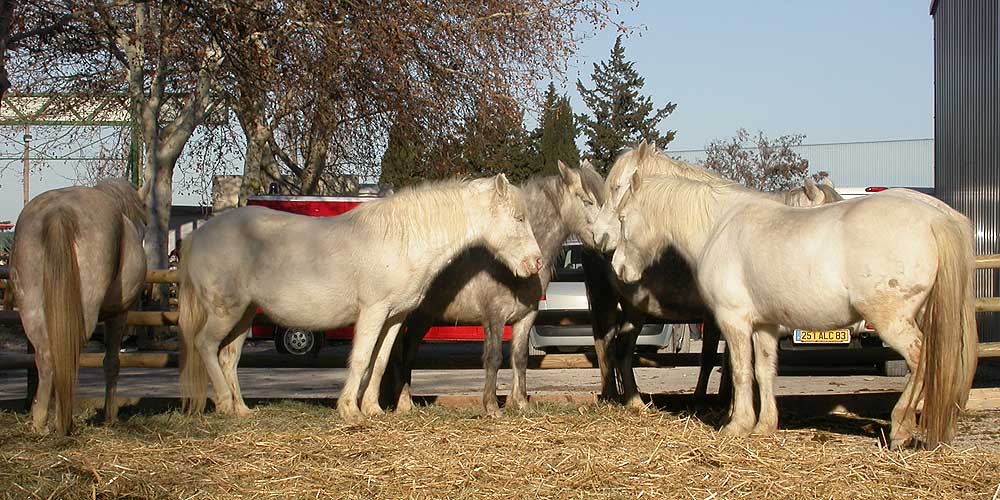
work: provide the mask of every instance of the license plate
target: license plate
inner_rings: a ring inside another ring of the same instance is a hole
[[[849,344],[851,339],[850,330],[846,329],[842,329],[821,331],[816,331],[796,329],[793,334],[793,342],[797,344]]]

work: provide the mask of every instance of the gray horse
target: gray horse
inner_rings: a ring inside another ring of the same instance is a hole
[[[513,327],[511,363],[514,377],[509,405],[520,409],[527,405],[525,374],[528,351],[528,334],[538,312],[538,303],[553,274],[552,266],[568,236],[574,234],[594,245],[590,226],[603,200],[603,179],[587,162],[581,169],[570,169],[559,161],[559,176],[537,177],[525,182],[522,189],[528,208],[531,227],[542,253],[543,269],[536,277],[517,278],[485,248],[473,248],[449,265],[435,280],[425,301],[406,321],[406,332],[397,343],[392,364],[396,377],[386,377],[382,393],[399,395],[394,402],[391,398],[385,404],[396,402],[397,412],[411,409],[410,376],[419,345],[435,320],[460,323],[479,322],[484,328],[483,364],[486,372],[483,402],[485,412],[490,416],[499,414],[496,387],[497,374],[502,360],[502,334],[506,323]]]
[[[33,428],[37,432],[46,433],[50,403],[55,403],[56,415],[55,427],[58,434],[68,434],[72,429],[74,391],[81,348],[90,336],[99,320],[104,320],[106,326],[104,367],[106,378],[105,418],[108,423],[115,422],[117,412],[115,397],[119,366],[118,356],[127,312],[138,298],[145,284],[146,266],[142,243],[146,219],[142,203],[135,189],[127,181],[115,179],[100,182],[94,188],[74,187],[49,191],[38,196],[25,206],[18,219],[12,255],[11,276],[23,327],[36,352],[35,360],[39,375],[39,385],[32,407]]]

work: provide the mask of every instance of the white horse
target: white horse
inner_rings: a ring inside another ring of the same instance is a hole
[[[674,251],[666,251],[646,270],[641,281],[627,285],[618,279],[610,265],[610,255],[602,259],[585,254],[585,267],[601,268],[604,272],[587,272],[596,350],[602,377],[602,399],[619,399],[631,406],[644,406],[636,386],[632,363],[636,340],[647,315],[667,321],[684,321],[693,318],[704,318],[705,328],[702,346],[702,365],[694,395],[702,397],[706,395],[709,378],[716,361],[720,332],[699,294],[690,265]],[[668,175],[678,170],[690,170],[699,168],[655,151],[653,147],[642,141],[637,149],[644,161],[635,161],[636,155],[622,154],[610,170],[605,184],[607,198],[613,202],[603,204],[593,224],[593,232],[600,235],[599,249],[606,253],[613,250],[619,229],[617,208],[628,189],[628,179],[637,171],[643,176]],[[808,178],[802,186],[785,191],[760,193],[765,197],[789,206],[802,207],[818,206],[843,200],[827,178],[819,184]],[[728,380],[724,378],[720,393],[725,392]]]
[[[620,230],[612,265],[624,282],[636,282],[653,259],[668,247],[673,247],[693,266],[702,297],[715,315],[730,351],[735,393],[731,420],[722,431],[733,434],[770,433],[777,429],[777,412],[773,388],[779,325],[795,325],[818,330],[840,327],[864,319],[877,328],[882,339],[904,357],[913,373],[892,413],[891,445],[897,447],[909,441],[915,429],[915,406],[923,399],[921,425],[927,446],[952,439],[957,416],[966,403],[976,365],[977,338],[972,280],[975,259],[971,226],[967,219],[937,200],[909,190],[890,190],[875,195],[809,209],[789,208],[697,167],[685,166],[669,176],[643,178],[637,174],[629,177],[628,188],[619,201]],[[753,413],[751,356],[760,358],[756,368],[761,404],[759,419]],[[648,161],[649,150],[630,152],[636,162]]]
[[[146,218],[143,205],[135,189],[123,178],[100,181],[95,187],[72,187],[49,191],[38,196],[25,206],[18,219],[11,264],[14,293],[24,330],[36,351],[35,359],[39,374],[39,385],[32,407],[33,427],[36,432],[47,431],[49,406],[54,403],[56,410],[56,432],[67,435],[72,429],[75,385],[81,348],[90,337],[98,321],[105,320],[105,353],[104,364],[106,384],[105,421],[112,424],[117,417],[116,389],[119,370],[119,349],[124,332],[127,312],[139,297],[145,284],[146,265],[142,242]]]
[[[185,354],[181,377],[182,396],[191,412],[203,411],[208,375],[215,390],[217,411],[245,416],[250,414],[242,399],[236,372],[240,349],[258,307],[278,324],[318,331],[356,324],[347,379],[338,402],[338,411],[345,420],[358,423],[363,416],[383,413],[378,403],[380,382],[392,347],[404,318],[423,301],[432,279],[464,249],[483,244],[518,276],[526,277],[539,272],[541,254],[526,217],[527,211],[521,192],[501,175],[489,179],[428,183],[361,206],[336,218],[313,218],[256,207],[233,209],[212,219],[185,240],[180,267],[180,324]]]

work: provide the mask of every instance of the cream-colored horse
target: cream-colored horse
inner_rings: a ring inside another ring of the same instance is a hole
[[[185,239],[180,268],[180,324],[186,350],[181,379],[182,394],[192,411],[203,410],[208,375],[215,389],[217,410],[224,413],[250,414],[241,397],[236,371],[241,347],[257,307],[278,324],[318,331],[355,324],[355,334],[349,361],[349,375],[338,401],[338,411],[346,421],[357,422],[365,415],[383,413],[378,403],[380,382],[395,339],[405,316],[422,302],[433,278],[459,253],[473,245],[484,245],[518,276],[530,276],[539,272],[541,254],[526,217],[527,211],[520,190],[501,175],[487,180],[434,182],[400,192],[388,198],[367,203],[346,214],[335,218],[313,218],[256,207],[237,208],[217,216]]]
[[[39,374],[39,385],[32,407],[33,428],[38,432],[46,432],[50,402],[56,407],[56,431],[63,435],[71,432],[74,392],[81,347],[90,337],[98,320],[105,321],[105,353],[104,364],[106,384],[105,419],[108,424],[114,422],[118,413],[115,398],[119,367],[118,353],[125,328],[126,313],[138,298],[145,284],[146,265],[142,242],[146,217],[143,206],[135,189],[124,179],[103,180],[94,187],[73,187],[49,191],[38,196],[26,205],[18,218],[11,263],[15,299],[25,332],[36,350],[35,359]]]
[[[618,279],[610,265],[610,255],[606,264],[590,258],[586,261],[605,269],[606,278],[599,273],[587,273],[596,350],[602,377],[602,398],[619,399],[630,406],[644,406],[636,386],[632,363],[636,340],[647,315],[667,321],[685,321],[695,318],[704,318],[705,328],[702,350],[702,365],[695,391],[696,396],[706,395],[709,378],[716,361],[720,333],[698,292],[690,266],[673,251],[667,251],[646,269],[640,282],[626,284]],[[599,250],[610,253],[617,243],[619,228],[617,208],[628,188],[628,179],[636,170],[643,176],[668,174],[699,168],[655,151],[653,147],[643,142],[636,151],[620,155],[611,169],[605,184],[608,199],[619,203],[603,203],[593,223],[592,235],[599,235]],[[767,192],[760,195],[789,206],[802,207],[818,206],[843,200],[828,179],[818,184],[807,178],[804,185],[787,191]]]
[[[612,265],[626,283],[638,280],[647,266],[667,247],[674,247],[693,266],[699,288],[723,332],[731,358],[735,396],[731,419],[723,430],[732,434],[771,433],[778,427],[773,385],[776,368],[775,348],[781,324],[820,330],[839,327],[863,318],[878,329],[881,339],[904,356],[912,373],[892,414],[891,445],[900,447],[914,435],[916,404],[923,399],[922,427],[927,446],[952,439],[957,417],[967,400],[976,365],[977,338],[972,281],[974,262],[972,229],[967,219],[937,200],[909,190],[891,190],[866,197],[809,209],[787,207],[699,168],[686,166],[669,176],[649,177],[633,174],[618,205],[621,227]],[[761,360],[755,365],[761,400],[759,420],[753,411],[751,358],[754,352]]]

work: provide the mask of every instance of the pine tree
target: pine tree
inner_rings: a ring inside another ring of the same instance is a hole
[[[664,107],[655,110],[651,97],[639,94],[645,81],[634,68],[634,62],[626,61],[621,35],[616,41],[609,60],[595,64],[592,78],[594,89],[587,89],[579,79],[576,85],[584,102],[594,117],[578,114],[578,119],[587,138],[588,156],[599,170],[605,173],[622,149],[645,140],[663,150],[674,137],[676,131],[671,130],[661,135],[656,126],[674,111],[676,104],[668,102]]]
[[[504,173],[510,181],[517,183],[526,179],[536,171],[528,133],[524,128],[522,116],[493,115],[484,109],[480,109],[475,116],[467,121],[461,139],[462,144],[461,153],[463,174],[477,176],[486,176]]]
[[[543,175],[553,175],[558,173],[557,161],[562,160],[567,164],[574,167],[579,164],[580,154],[575,141],[578,132],[568,97],[557,95],[554,84],[550,83],[546,92],[544,108],[538,128],[532,135],[537,151],[535,170]]]
[[[395,190],[421,181],[427,178],[426,165],[426,156],[422,147],[414,143],[410,136],[402,125],[396,121],[390,129],[387,148],[381,160],[381,170],[379,184],[391,186]]]

